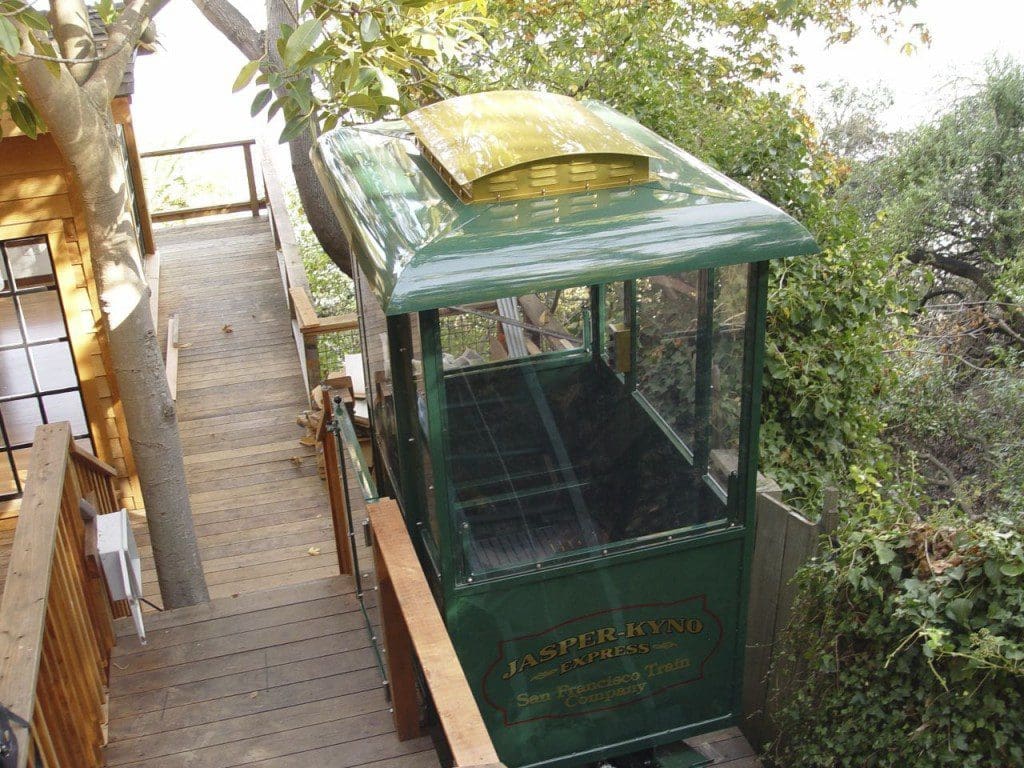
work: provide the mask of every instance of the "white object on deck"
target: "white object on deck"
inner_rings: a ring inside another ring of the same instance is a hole
[[[126,508],[113,513],[98,515],[96,519],[97,545],[98,554],[112,600],[128,600],[133,621],[141,644],[146,644],[146,639],[140,605],[142,595],[141,576],[141,564],[135,540],[130,526]]]
[[[345,374],[349,376],[352,381],[353,393],[356,398],[366,398],[366,388],[362,358],[362,354],[346,354],[344,357],[344,366]]]

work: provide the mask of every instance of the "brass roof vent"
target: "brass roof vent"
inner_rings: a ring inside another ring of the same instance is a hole
[[[554,94],[525,91],[499,91],[466,95],[439,102],[405,115],[423,155],[463,202],[505,201],[644,183],[651,179],[650,160],[659,156],[610,125],[575,100]]]

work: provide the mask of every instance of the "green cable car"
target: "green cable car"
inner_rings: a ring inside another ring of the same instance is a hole
[[[768,260],[817,252],[809,233],[786,214],[627,117],[602,104],[542,93],[510,91],[461,96],[412,112],[403,120],[335,130],[321,138],[313,158],[355,255],[366,385],[379,482],[398,499],[457,653],[499,754],[509,767],[577,765],[638,751],[737,723],[740,707],[754,509]]]

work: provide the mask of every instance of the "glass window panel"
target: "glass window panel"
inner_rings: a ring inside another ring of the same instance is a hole
[[[613,543],[642,539],[722,518],[722,506],[650,414],[606,366],[587,357],[520,361],[517,365],[451,370],[445,376],[452,503],[456,538],[461,544],[466,577],[475,577],[602,549]]]
[[[55,284],[51,259],[47,242],[45,238],[38,238],[30,241],[10,242],[4,244],[10,266],[12,271],[15,285],[17,289]]]
[[[15,478],[15,469],[13,465],[13,456],[7,450],[0,451],[0,496],[10,496],[18,493],[18,487]]]
[[[32,451],[30,447],[23,449],[18,449],[13,451],[14,462],[23,487],[27,476],[31,460]]]
[[[620,282],[606,285],[604,297],[605,305],[605,344],[601,354],[612,370],[622,371],[629,361],[619,361],[617,357],[628,355],[628,347],[629,333],[628,324],[625,314],[625,283]]]
[[[450,307],[440,310],[440,334],[445,369],[463,368],[517,358],[582,348],[589,319],[589,288],[579,287],[516,298],[512,297],[466,307]]]
[[[5,346],[24,343],[16,311],[15,300],[11,297],[0,297],[0,345]]]
[[[69,421],[74,435],[83,435],[89,433],[82,405],[81,395],[76,391],[67,393],[46,396],[42,398],[47,420],[50,423]]]
[[[19,296],[18,300],[21,306],[29,340],[33,342],[49,339],[61,338],[66,335],[65,324],[61,309],[58,293],[54,290],[34,292]]]
[[[29,394],[34,391],[34,387],[26,349],[13,349],[11,350],[0,350],[0,396],[7,396]]]
[[[33,442],[36,428],[43,423],[38,401],[35,397],[26,399],[7,402],[0,404],[0,412],[11,444],[23,444]]]
[[[78,386],[77,379],[69,342],[58,342],[50,344],[45,344],[31,348],[31,353],[40,387],[43,391],[74,387]]]
[[[689,272],[637,280],[637,389],[680,438],[692,449],[694,445],[697,363],[698,289],[699,272]]]
[[[710,424],[711,467],[713,475],[723,488],[728,489],[728,476],[738,465],[746,315],[747,309],[747,265],[738,265],[715,270],[715,305],[713,319],[713,370]]]

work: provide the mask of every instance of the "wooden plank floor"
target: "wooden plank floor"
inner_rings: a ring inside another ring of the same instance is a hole
[[[162,346],[168,317],[175,313],[179,319],[178,419],[184,448],[187,482],[208,585],[213,599],[331,576],[338,573],[326,489],[317,475],[314,451],[298,443],[304,432],[295,419],[308,406],[272,235],[266,216],[225,219],[167,227],[156,231],[161,259],[159,325]],[[135,528],[144,560],[143,582],[148,594],[159,597],[145,525]]]
[[[126,768],[230,768],[243,765],[264,768],[345,768],[352,765],[379,768],[438,768],[438,758],[428,737],[401,742],[394,735],[393,721],[381,688],[381,677],[363,617],[347,578],[337,577],[219,600],[205,605],[162,613],[149,618],[149,644],[140,647],[129,624],[119,623],[119,640],[112,662],[108,766]]]

